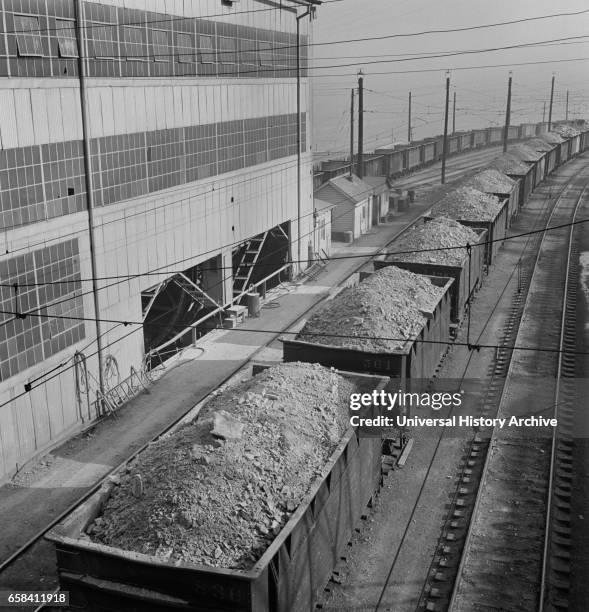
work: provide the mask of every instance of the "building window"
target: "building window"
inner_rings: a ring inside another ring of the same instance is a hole
[[[39,25],[39,18],[35,16],[14,15],[14,20],[16,33],[18,52],[20,56],[44,56],[43,51],[41,35]]]
[[[237,64],[237,50],[236,39],[224,37],[219,37],[220,51],[220,64]]]
[[[107,25],[92,23],[89,28],[93,53],[95,59],[103,59],[114,60],[118,55],[116,35],[116,24],[107,24]]]
[[[142,27],[123,26],[124,55],[128,61],[148,61],[145,53],[144,32]]]
[[[152,30],[153,44],[153,49],[154,61],[159,62],[166,62],[170,60],[170,51],[168,39],[168,32],[164,30]]]
[[[58,20],[56,22],[56,29],[58,41],[59,55],[63,58],[74,58],[78,57],[78,50],[74,22],[67,20]]]
[[[326,224],[325,219],[322,219],[321,221],[320,228],[321,236],[321,240],[325,240],[326,238],[326,233],[325,228],[326,230]]]
[[[200,35],[199,38],[199,45],[200,57],[201,63],[206,64],[215,64],[215,56],[212,36]]]
[[[190,34],[182,33],[178,33],[177,36],[178,60],[181,63],[195,63],[196,59],[195,55],[195,51],[192,40],[192,36]]]

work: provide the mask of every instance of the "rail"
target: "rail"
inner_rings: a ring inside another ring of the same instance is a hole
[[[484,487],[490,467],[490,462],[492,454],[490,450],[496,445],[498,429],[494,428],[488,445],[489,451],[486,456],[480,480],[479,490],[474,505],[459,565],[456,574],[456,578],[447,610],[451,612],[456,609],[458,593],[462,575],[464,574],[468,552],[472,542],[474,525],[481,506],[481,492]],[[543,550],[541,562],[542,566],[538,611],[543,612],[545,595],[546,577],[548,569],[548,554],[550,538],[550,504],[548,502]],[[571,225],[569,232],[565,281],[563,292],[563,305],[560,329],[559,349],[562,350],[564,336],[563,332],[566,316],[566,302],[572,242],[572,237],[575,226]],[[548,228],[558,208],[558,204],[563,196],[564,188],[559,195],[544,228],[541,239],[540,245],[536,253],[532,275],[527,286],[531,287],[538,270],[538,263]],[[558,435],[557,428],[555,428],[552,435],[551,446],[551,458],[548,489],[547,493],[549,500],[551,499],[556,457],[556,439]],[[555,401],[553,402],[555,416],[558,410],[558,398],[560,385],[562,356],[560,352],[554,393]],[[512,374],[514,360],[510,360],[499,402],[500,407],[504,404],[508,387],[507,382]],[[586,183],[576,202],[572,217],[573,222],[588,186]],[[531,297],[531,293],[527,293],[525,309]]]
[[[550,552],[554,495],[554,480],[557,464],[557,454],[559,435],[559,427],[554,427],[552,435],[552,446],[548,492],[547,512],[546,521],[542,565],[542,571],[538,612],[543,612],[545,608],[546,590],[550,565]],[[565,276],[565,284],[563,290],[563,307],[561,319],[559,345],[559,355],[556,378],[554,413],[558,423],[559,411],[559,402],[563,364],[565,356],[565,329],[567,317],[566,302],[569,290],[571,259],[573,244],[573,235],[576,227],[572,224],[569,230],[567,260],[567,268]],[[587,184],[579,196],[572,215],[572,223],[575,222],[577,214],[588,188]]]

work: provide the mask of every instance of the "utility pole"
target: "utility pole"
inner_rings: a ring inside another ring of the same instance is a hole
[[[453,96],[453,124],[452,133],[454,136],[456,129],[456,91],[454,91]]]
[[[359,71],[358,86],[358,148],[357,171],[357,175],[359,178],[363,178],[363,122],[363,74],[361,70]]]
[[[445,174],[447,151],[448,127],[449,102],[450,80],[450,74],[448,70],[446,73],[446,93],[445,112],[444,129],[443,146],[442,161],[441,180],[441,184],[445,184]]]
[[[408,142],[410,143],[412,139],[411,121],[412,103],[412,94],[410,90],[409,94],[408,109]]]
[[[565,120],[568,121],[569,109],[569,91],[567,88],[566,95],[566,103]]]
[[[555,74],[552,75],[551,88],[550,104],[549,108],[548,129],[549,132],[551,130],[552,122],[553,99],[554,94]]]
[[[352,177],[354,169],[354,165],[353,161],[354,155],[354,94],[355,92],[353,87],[351,93],[351,98],[350,121],[350,177]]]
[[[509,74],[508,85],[508,91],[506,111],[505,124],[503,138],[503,150],[504,154],[507,151],[508,133],[510,123],[511,101],[512,79],[512,73],[510,70]]]

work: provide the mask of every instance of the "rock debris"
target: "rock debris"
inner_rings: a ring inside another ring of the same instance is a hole
[[[453,266],[461,266],[467,255],[466,248],[427,251],[433,249],[448,247],[457,247],[478,243],[479,237],[476,232],[452,219],[444,217],[437,217],[427,222],[413,227],[402,235],[395,242],[394,251],[414,251],[410,253],[391,254],[386,260],[393,261],[398,261],[424,263],[430,263]]]
[[[230,387],[207,403],[197,419],[148,447],[115,483],[101,514],[88,529],[91,539],[107,545],[156,556],[175,564],[184,562],[234,569],[248,569],[258,560],[304,498],[313,483],[323,472],[327,461],[347,429],[347,409],[353,384],[332,370],[318,365],[291,363],[272,367],[246,382]],[[136,497],[137,475],[142,480],[141,495]],[[226,439],[213,435],[214,426],[225,435]]]
[[[355,287],[348,287],[331,300],[308,321],[297,338],[304,341],[376,353],[389,352],[403,348],[424,326],[426,319],[421,311],[431,312],[435,307],[444,293],[444,288],[433,285],[429,278],[392,266],[388,266],[379,270]]]
[[[436,217],[443,216],[459,220],[480,221],[489,221],[494,219],[501,210],[503,206],[497,197],[492,195],[486,194],[471,187],[461,187],[446,195],[443,199],[437,202],[431,209],[431,216]]]

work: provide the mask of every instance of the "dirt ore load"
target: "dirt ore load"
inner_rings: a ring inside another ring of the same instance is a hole
[[[488,166],[506,174],[521,175],[525,175],[529,171],[530,167],[515,156],[509,153],[506,153],[492,161]]]
[[[444,288],[433,285],[428,278],[393,266],[389,266],[376,272],[357,286],[347,288],[330,301],[306,323],[297,340],[376,353],[389,352],[403,348],[422,328],[426,320],[421,310],[431,312],[444,293]]]
[[[538,151],[545,151],[543,152],[551,151],[554,147],[554,145],[549,143],[541,138],[534,138],[524,143],[528,146]]]
[[[553,131],[552,132],[548,132],[541,135],[540,138],[548,143],[553,144],[559,144],[565,141],[564,140],[558,133],[557,133]]]
[[[501,210],[502,206],[497,197],[492,195],[486,194],[471,187],[461,187],[456,190],[451,192],[431,208],[431,217],[445,216],[454,219],[470,221],[492,221]]]
[[[554,127],[554,131],[558,133],[561,137],[565,138],[571,138],[579,135],[580,131],[576,129],[571,126],[566,126],[558,126]]]
[[[512,191],[515,184],[515,181],[496,169],[490,168],[478,173],[469,179],[465,185],[478,190],[484,193],[499,194],[507,195]]]
[[[476,244],[480,238],[474,231],[452,219],[444,217],[438,217],[423,224],[415,226],[395,241],[393,251],[414,251],[409,253],[391,254],[386,260],[409,262],[430,263],[453,266],[461,266],[467,254],[466,248],[453,248],[446,250],[427,250],[448,247],[459,247],[469,244]]]
[[[526,145],[520,145],[515,146],[510,149],[510,153],[517,158],[527,162],[533,162],[537,161],[542,158],[543,154],[532,148]]]
[[[228,388],[205,405],[197,418],[172,434],[150,445],[120,479],[105,504],[102,513],[87,530],[92,540],[107,545],[155,556],[172,563],[186,562],[230,569],[248,569],[258,560],[304,498],[348,428],[347,408],[353,385],[334,371],[316,364],[287,363],[271,367],[250,380]]]

